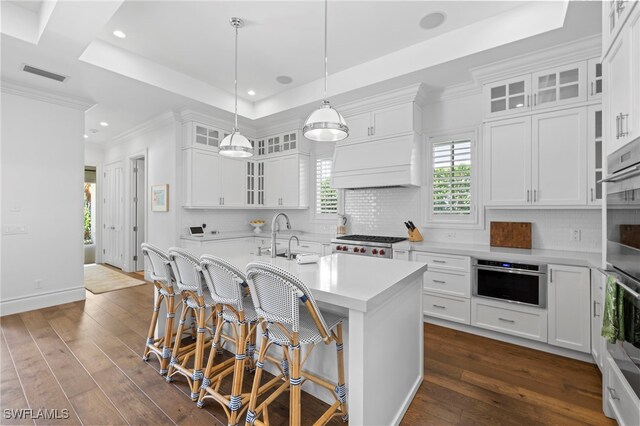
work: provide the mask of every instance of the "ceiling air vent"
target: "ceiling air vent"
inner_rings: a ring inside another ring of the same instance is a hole
[[[64,82],[68,77],[63,75],[58,74],[41,69],[25,64],[22,68],[23,71],[30,73],[60,82]]]

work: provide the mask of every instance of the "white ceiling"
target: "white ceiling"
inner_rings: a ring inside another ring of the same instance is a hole
[[[103,142],[168,109],[192,108],[207,113],[213,111],[231,116],[233,108],[233,30],[227,22],[232,15],[243,18],[247,25],[240,30],[240,114],[263,123],[288,114],[302,114],[322,96],[322,54],[323,3],[318,1],[276,2],[219,1],[199,2],[109,0],[97,2],[82,1],[34,2],[2,2],[1,71],[2,79],[91,101],[97,104],[85,113],[87,131],[98,128],[99,133],[90,135],[90,141]],[[420,81],[432,88],[449,86],[470,80],[469,68],[600,33],[600,3],[594,2],[562,2],[344,1],[332,0],[329,4],[329,95],[337,102],[345,102],[358,97]],[[63,84],[20,72],[22,62],[71,77]],[[424,30],[418,24],[424,15],[434,11],[444,12],[448,20],[435,30]],[[280,85],[274,77],[285,74],[294,78],[291,85]],[[116,28],[125,31],[127,39],[117,39],[111,34]],[[249,87],[258,93],[254,98],[245,94]],[[98,127],[99,121],[109,121],[109,128]],[[31,33],[25,34],[20,28],[30,28]]]

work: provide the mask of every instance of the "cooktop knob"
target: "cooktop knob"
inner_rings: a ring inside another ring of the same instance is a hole
[[[367,250],[363,247],[364,248],[360,248],[360,252],[363,253],[367,252],[365,251]]]
[[[376,255],[377,253],[378,255],[378,250],[377,249],[373,249],[372,252],[372,254]]]
[[[356,247],[354,247],[353,250],[355,253],[358,253],[359,251],[360,250]]]
[[[380,255],[384,255],[385,253],[385,252],[382,248],[379,252]]]

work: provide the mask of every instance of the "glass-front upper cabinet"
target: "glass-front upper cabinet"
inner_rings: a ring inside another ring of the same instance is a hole
[[[578,63],[555,68],[532,74],[533,96],[532,108],[535,109],[545,108],[558,105],[586,101],[587,97],[587,90],[586,62]]]
[[[603,122],[602,105],[593,105],[588,107],[588,129],[587,133],[588,145],[588,192],[587,197],[589,205],[601,205],[602,201],[602,183],[600,182],[603,177],[603,130],[602,126]]]
[[[599,58],[592,58],[587,63],[587,71],[589,84],[588,89],[588,99],[591,100],[600,99],[602,96],[603,84],[603,80],[602,65],[600,62]]]
[[[531,110],[530,87],[531,82],[530,74],[484,85],[483,90],[483,94],[485,106],[485,117],[497,117],[514,113],[527,111]]]

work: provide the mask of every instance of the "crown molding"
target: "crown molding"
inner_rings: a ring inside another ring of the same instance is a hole
[[[427,99],[426,94],[425,87],[423,83],[412,84],[412,85],[363,98],[359,100],[341,104],[337,106],[343,116],[353,115],[364,112],[383,107],[395,105],[408,102],[415,102],[419,105],[423,105]]]
[[[166,125],[179,122],[178,116],[173,110],[169,110],[162,113],[130,129],[117,135],[111,139],[111,143],[118,144],[124,142],[128,139],[141,135]]]
[[[95,104],[93,101],[86,99],[74,97],[51,91],[26,85],[7,79],[0,79],[0,89],[2,93],[6,93],[54,104],[73,109],[85,111]]]
[[[470,69],[470,72],[474,82],[480,86],[484,84],[521,74],[526,74],[543,70],[547,68],[558,66],[566,63],[577,62],[601,56],[601,35],[598,34],[544,49],[506,59],[483,66]]]
[[[302,129],[305,119],[299,118],[294,119],[272,125],[266,126],[256,129],[256,134],[261,136],[260,138],[264,137],[294,130]]]
[[[466,82],[461,84],[450,86],[440,89],[436,89],[426,92],[427,100],[424,104],[433,104],[445,101],[469,97],[469,96],[480,95],[482,92],[482,86],[473,82]]]

